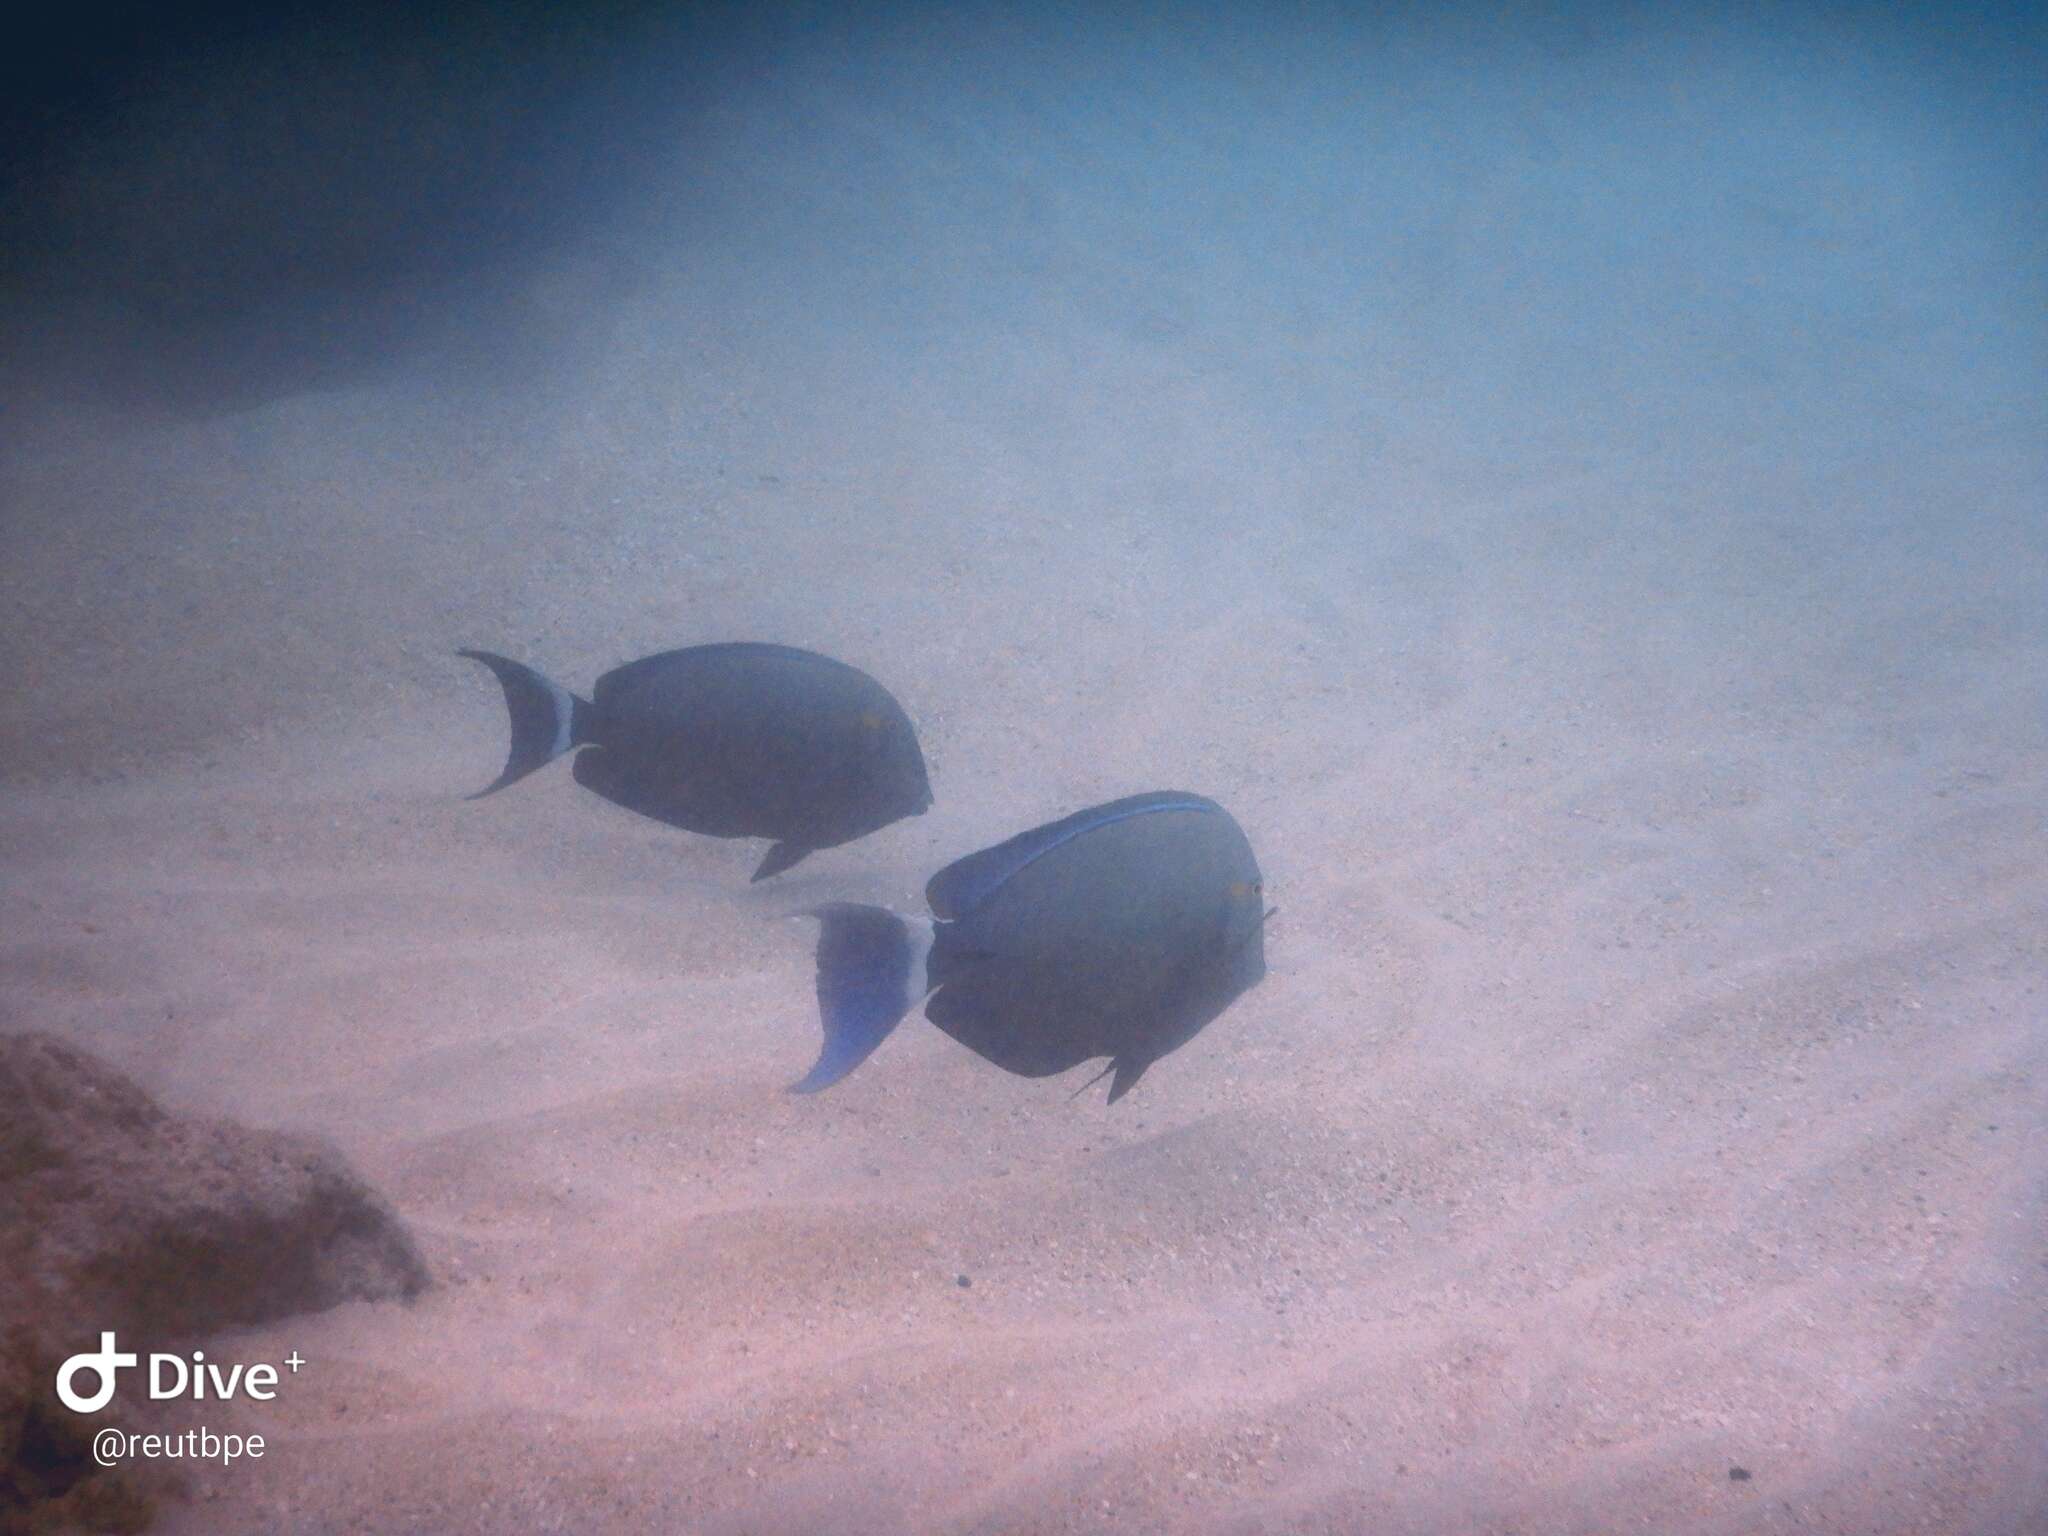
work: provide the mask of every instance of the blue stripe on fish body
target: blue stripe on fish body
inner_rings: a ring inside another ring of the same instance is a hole
[[[1162,791],[1134,796],[1097,806],[1017,836],[995,846],[955,861],[930,879],[925,892],[932,912],[942,920],[952,920],[971,912],[1009,880],[1041,858],[1074,839],[1099,828],[1137,816],[1170,812],[1227,815],[1215,801],[1188,792]]]

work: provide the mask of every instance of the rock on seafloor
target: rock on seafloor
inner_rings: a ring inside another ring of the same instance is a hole
[[[103,1330],[122,1335],[122,1349],[163,1350],[213,1332],[358,1300],[409,1298],[428,1284],[427,1265],[393,1211],[330,1147],[306,1138],[216,1120],[174,1117],[108,1064],[49,1034],[0,1034],[0,1533],[74,1525],[134,1529],[147,1520],[147,1499],[110,1474],[94,1474],[86,1439],[108,1415],[75,1416],[54,1396],[55,1367],[74,1352],[95,1347]]]

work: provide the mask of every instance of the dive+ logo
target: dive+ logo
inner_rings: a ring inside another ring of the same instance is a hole
[[[206,1362],[203,1351],[193,1351],[188,1361],[184,1355],[152,1353],[148,1362],[149,1397],[153,1400],[183,1399],[228,1401],[239,1395],[266,1402],[274,1398],[279,1380],[279,1366],[266,1363],[223,1366]],[[137,1354],[119,1350],[115,1332],[102,1331],[98,1350],[71,1355],[57,1370],[55,1388],[60,1401],[74,1413],[89,1414],[104,1408],[114,1397],[118,1371],[139,1365]],[[95,1389],[88,1393],[78,1391],[77,1377],[88,1372],[98,1380]],[[282,1364],[295,1374],[306,1362],[294,1351]]]

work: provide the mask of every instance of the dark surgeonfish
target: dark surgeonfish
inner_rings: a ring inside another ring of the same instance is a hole
[[[818,1062],[793,1090],[815,1093],[854,1071],[920,1000],[931,1023],[1007,1072],[1039,1078],[1107,1055],[1111,1103],[1124,1096],[1152,1063],[1185,1043],[1264,976],[1262,877],[1246,836],[1227,812],[1207,797],[1157,791],[1104,804],[1029,831],[951,864],[929,880],[925,893],[936,922],[854,903],[818,907],[817,991],[825,1039]]]
[[[502,775],[473,799],[500,790],[566,752],[584,746],[573,767],[577,782],[620,806],[691,832],[720,837],[766,837],[776,840],[752,878],[757,882],[787,869],[814,851],[851,841],[932,805],[926,768],[912,724],[894,697],[867,673],[812,652],[771,644],[725,642],[670,651],[627,663],[600,677],[589,701],[574,696],[541,674],[502,656],[471,649],[459,653],[490,668],[502,686],[511,717],[511,748]]]

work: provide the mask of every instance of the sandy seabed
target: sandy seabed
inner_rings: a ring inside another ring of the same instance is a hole
[[[401,1210],[437,1278],[416,1305],[356,1305],[206,1342],[215,1358],[308,1360],[274,1403],[194,1410],[191,1423],[267,1437],[261,1462],[192,1471],[162,1530],[230,1532],[1861,1532],[2025,1534],[2048,1511],[2048,711],[2039,415],[1923,389],[1911,432],[1860,410],[1942,363],[1897,336],[1766,381],[1721,372],[1597,432],[1481,429],[1479,396],[1413,393],[1430,326],[1410,314],[1405,351],[1344,352],[1315,297],[1203,309],[1203,273],[1095,239],[1117,196],[1077,209],[1042,165],[1028,261],[952,229],[946,135],[810,81],[811,132],[738,124],[749,176],[826,227],[855,217],[828,151],[840,129],[933,182],[905,233],[789,259],[787,222],[730,223],[619,288],[610,247],[564,257],[509,284],[535,355],[497,336],[378,377],[198,418],[143,422],[63,409],[16,424],[4,468],[9,521],[0,1023],[54,1030],[106,1056],[169,1105],[330,1137]],[[830,898],[920,906],[923,879],[946,860],[1088,802],[1162,786],[1215,795],[1248,829],[1276,904],[1266,981],[1120,1103],[998,1073],[915,1018],[838,1089],[789,1097],[817,1047],[808,926],[782,914]],[[759,845],[690,838],[596,801],[559,766],[477,804],[504,751],[501,701],[459,645],[514,653],[576,689],[633,654],[723,637],[806,644],[873,671],[920,723],[937,807],[753,888]],[[853,297],[916,239],[916,317]],[[975,324],[962,296],[980,271],[1006,312]]]

